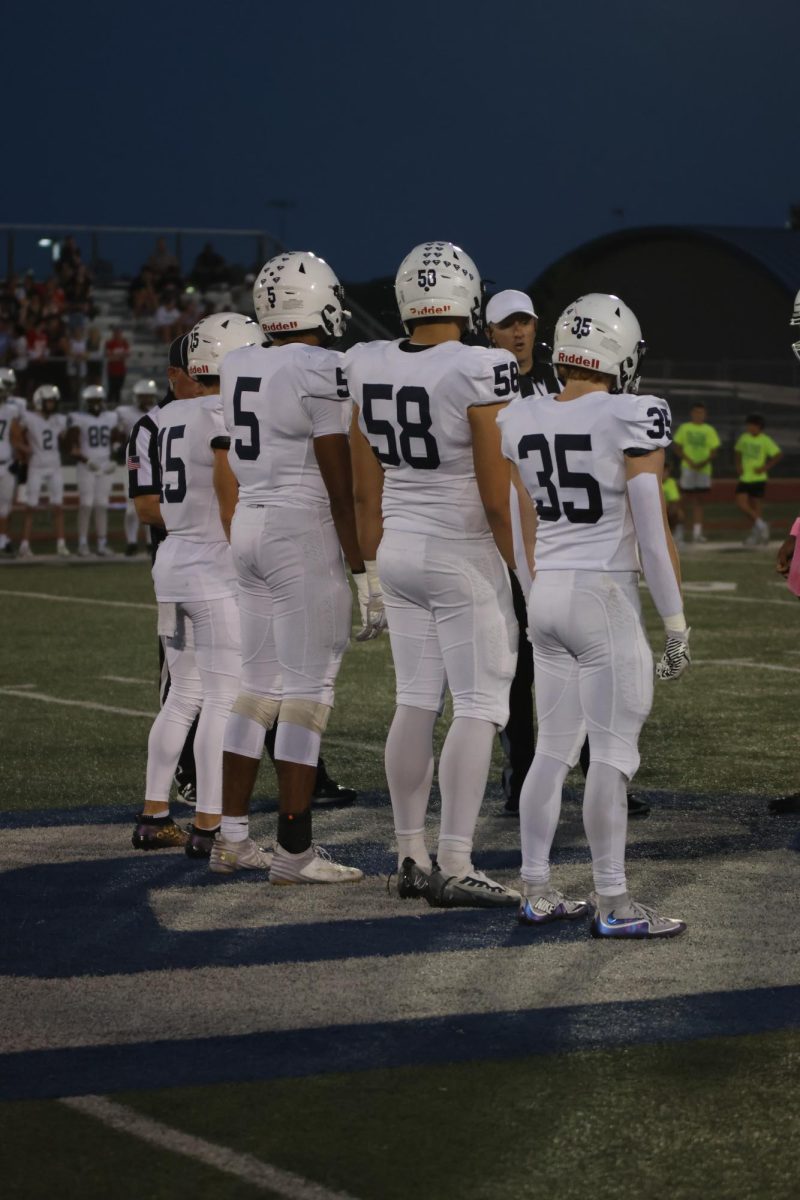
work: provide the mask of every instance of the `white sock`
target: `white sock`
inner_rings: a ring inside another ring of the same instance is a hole
[[[8,543],[9,539],[5,534],[0,534],[0,549],[4,549]]]
[[[132,511],[126,510],[124,521],[124,526],[126,541],[129,544],[136,544],[138,540],[139,520],[135,510]]]
[[[91,506],[80,505],[78,512],[78,536],[79,544],[82,548],[88,544],[88,540],[91,510]]]
[[[757,531],[761,532],[766,528],[766,524],[762,518],[756,518],[754,522],[754,527]]]
[[[702,524],[694,524],[693,529],[693,536],[697,536],[702,534]]]
[[[103,547],[106,545],[108,524],[108,508],[104,505],[96,505],[94,509],[95,527],[98,545]]]
[[[230,842],[241,842],[246,840],[249,836],[249,818],[246,816],[228,816],[223,814],[221,818],[221,835],[224,840]]]
[[[20,544],[20,550],[27,550],[31,547],[28,539],[23,539]]]
[[[625,868],[625,850],[628,814],[625,777],[622,772],[606,763],[592,760],[587,774],[583,807],[583,820],[592,855],[593,874],[596,893],[608,896],[618,896],[627,891]]]
[[[537,888],[544,894],[550,889],[550,851],[560,816],[563,785],[569,769],[567,763],[537,752],[521,789],[520,800],[520,829],[522,856],[522,878],[526,886],[526,895],[532,895]]]
[[[57,538],[57,549],[61,549],[65,548],[66,543],[64,538]]]
[[[475,829],[486,787],[496,729],[492,722],[471,717],[455,717],[447,734],[440,759],[438,776],[442,800],[442,812],[437,857],[442,870],[447,874],[462,875],[472,869],[471,856]]]
[[[398,866],[404,857],[412,857],[423,870],[430,871],[431,861],[425,844],[424,827],[434,769],[433,746],[433,731],[437,717],[437,713],[400,704],[395,713],[385,746],[385,768],[391,799],[398,850]]]

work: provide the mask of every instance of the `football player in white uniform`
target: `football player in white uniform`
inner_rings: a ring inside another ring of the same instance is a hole
[[[20,414],[12,423],[12,443],[16,457],[29,466],[26,484],[26,510],[19,552],[19,557],[32,557],[30,541],[34,514],[38,506],[43,488],[47,489],[49,504],[52,511],[57,542],[57,553],[61,556],[70,556],[65,541],[63,507],[64,482],[60,456],[60,445],[66,429],[67,417],[57,411],[61,396],[57,386],[45,384],[37,388],[32,399],[33,409]]]
[[[398,850],[398,891],[401,898],[420,896],[439,906],[515,906],[520,897],[473,867],[473,835],[487,782],[494,736],[508,721],[510,684],[515,670],[517,630],[506,563],[514,566],[509,513],[509,471],[501,455],[496,416],[500,408],[518,395],[518,366],[508,350],[464,346],[461,337],[479,327],[482,283],[472,259],[450,242],[429,242],[415,248],[400,265],[394,290],[409,338],[358,345],[346,355],[345,369],[355,407],[351,437],[359,537],[368,565],[374,557],[383,589],[397,681],[397,708],[387,740],[385,758]],[[437,871],[433,871],[423,832],[434,768],[433,732],[448,686],[453,698],[454,715],[438,765],[442,805]]]
[[[157,446],[160,481],[160,516],[168,534],[154,561],[153,576],[159,609],[159,633],[164,637],[171,684],[167,698],[152,727],[149,739],[145,806],[133,832],[133,847],[146,850],[184,843],[189,858],[208,858],[220,822],[223,736],[230,708],[239,691],[240,659],[239,622],[236,600],[236,575],[226,533],[222,525],[213,482],[217,458],[228,453],[219,392],[219,368],[227,352],[262,341],[257,323],[238,313],[222,313],[203,319],[189,334],[188,366],[198,394],[185,399],[177,399],[148,415],[158,426]],[[169,792],[185,740],[198,711],[200,715],[194,749],[197,774],[196,812],[189,838],[169,817]],[[139,505],[150,523],[158,523],[158,516]]]
[[[217,480],[223,520],[232,518],[231,541],[238,577],[242,643],[242,684],[227,725],[224,748],[222,833],[212,849],[210,868],[219,874],[262,865],[248,829],[249,803],[268,731],[277,723],[274,752],[279,785],[278,837],[270,872],[270,884],[336,884],[362,880],[362,871],[339,864],[312,842],[311,807],[321,740],[333,704],[335,679],[350,635],[351,595],[344,568],[343,552],[365,595],[368,585],[356,534],[346,422],[348,391],[341,368],[342,355],[326,347],[343,332],[346,317],[341,286],[330,266],[310,252],[291,252],[267,261],[254,286],[254,305],[262,329],[273,344],[268,348],[252,347],[229,354],[221,369],[224,415],[231,442],[229,458]]]
[[[557,321],[553,361],[566,382],[563,392],[511,405],[498,417],[504,454],[512,461],[521,509],[521,527],[514,538],[517,563],[526,563],[533,578],[528,600],[529,629],[534,648],[538,737],[534,761],[523,786],[520,807],[524,896],[518,919],[529,926],[588,915],[591,904],[566,897],[550,883],[550,850],[560,814],[562,786],[588,732],[591,754],[584,796],[584,823],[591,851],[595,888],[592,933],[600,937],[669,937],[682,933],[686,926],[629,898],[624,864],[627,817],[626,784],[639,767],[638,736],[652,704],[653,659],[641,622],[638,588],[640,557],[648,587],[666,630],[666,648],[657,670],[660,679],[678,678],[689,663],[688,636],[681,593],[679,560],[669,530],[661,486],[664,452],[670,443],[671,414],[665,400],[636,394],[643,343],[636,315],[616,296],[589,294],[568,307]]]
[[[119,405],[115,411],[126,445],[136,423],[157,404],[159,397],[159,388],[156,381],[151,378],[137,381],[132,390],[134,403]],[[126,507],[124,522],[126,545],[126,556],[130,557],[138,554],[138,546],[140,523],[133,501],[129,498]]]
[[[79,494],[78,533],[78,555],[84,557],[90,554],[88,539],[90,520],[93,511],[97,543],[96,552],[99,557],[111,555],[107,543],[108,511],[115,464],[112,458],[112,447],[124,439],[116,413],[103,408],[107,393],[102,385],[90,385],[82,388],[81,399],[87,410],[71,413],[68,418],[65,446],[68,454],[77,461],[77,478]]]
[[[0,551],[9,554],[13,552],[13,546],[8,536],[8,521],[13,505],[18,479],[18,466],[11,440],[12,423],[25,411],[25,401],[15,395],[16,375],[12,368],[2,367],[0,371]]]

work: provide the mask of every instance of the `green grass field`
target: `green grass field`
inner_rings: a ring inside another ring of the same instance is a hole
[[[766,816],[768,797],[800,788],[796,725],[800,687],[800,609],[773,572],[774,551],[688,548],[683,560],[695,666],[680,684],[661,686],[641,741],[642,767],[634,786],[652,799],[652,815],[629,828],[633,877],[690,922],[687,936],[667,945],[599,946],[577,929],[542,938],[518,934],[511,917],[407,911],[386,893],[384,870],[392,837],[381,751],[394,703],[388,640],[351,648],[345,659],[325,749],[332,773],[365,794],[354,809],[319,817],[322,838],[373,863],[370,878],[346,897],[273,897],[258,879],[212,887],[181,855],[135,856],[126,822],[141,801],[147,731],[157,705],[155,613],[146,563],[0,568],[3,639],[3,904],[7,919],[3,966],[0,1138],[4,1146],[4,1195],[19,1197],[141,1198],[347,1195],[363,1200],[452,1195],[611,1200],[795,1197],[799,1096],[800,1000],[796,927],[798,819]],[[227,1148],[230,1159],[217,1167],[113,1129],[59,1101],[73,1092],[100,1092],[163,1127]],[[480,830],[480,842],[512,880],[518,835],[514,823],[500,819],[498,752]],[[572,888],[589,880],[575,798],[565,803],[558,867]],[[267,763],[259,780],[259,836],[271,836],[274,777]],[[248,1172],[249,1156],[303,1179],[274,1189]],[[281,1067],[281,1037],[295,1039],[302,1070]],[[645,602],[654,647],[659,624]],[[509,1053],[506,1036],[519,1037],[519,1054]]]

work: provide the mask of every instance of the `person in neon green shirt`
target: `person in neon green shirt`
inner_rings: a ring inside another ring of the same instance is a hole
[[[676,481],[672,476],[669,465],[665,462],[662,478],[662,488],[666,505],[668,522],[669,526],[674,538],[676,545],[682,545],[684,540],[683,533],[684,512],[682,504],[681,492]]]
[[[783,456],[780,448],[768,434],[764,433],[765,421],[760,415],[753,414],[746,417],[745,432],[740,435],[734,447],[739,481],[736,490],[736,504],[752,523],[752,528],[745,541],[746,545],[767,544],[769,539],[769,526],[763,519],[763,501],[769,472]]]
[[[690,420],[680,425],[673,438],[674,448],[681,461],[680,487],[682,491],[691,495],[693,510],[693,542],[703,542],[707,540],[703,534],[703,504],[711,488],[713,460],[721,444],[716,430],[706,421],[706,406],[698,402],[690,409]]]

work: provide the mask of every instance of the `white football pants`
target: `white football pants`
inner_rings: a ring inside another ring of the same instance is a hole
[[[58,465],[29,465],[25,494],[26,505],[31,508],[37,508],[41,499],[42,491],[46,488],[48,494],[49,506],[54,507],[61,507],[63,503],[64,485],[62,466]]]
[[[166,700],[151,729],[148,745],[146,800],[166,802],[183,745],[196,715],[200,713],[194,748],[197,777],[197,811],[212,814],[222,813],[222,751],[225,728],[231,707],[239,691],[240,659],[239,617],[235,596],[213,600],[177,603],[177,622],[175,635],[164,639],[165,652],[171,678],[171,686]]]
[[[534,651],[535,696],[538,726],[537,751],[574,767],[588,731],[591,762],[605,762],[631,779],[639,766],[638,737],[651,708],[653,692],[653,658],[641,621],[637,574],[632,572],[607,573],[571,570],[540,570],[535,577],[528,604],[529,629]]]
[[[113,480],[113,473],[102,470],[92,471],[87,463],[78,463],[76,471],[79,495],[79,507],[92,507],[96,506],[107,508],[109,504]]]
[[[338,539],[331,516],[326,510],[293,508],[274,505],[252,506],[238,505],[232,522],[231,545],[239,579],[239,605],[242,639],[242,691],[276,699],[305,699],[333,706],[335,680],[350,636],[352,599]]]
[[[493,542],[447,539],[390,530],[385,531],[376,557],[384,595],[396,680],[396,702],[400,705],[440,712],[447,686],[453,696],[454,716],[487,720],[502,729],[508,722],[509,687],[515,673],[518,632],[507,570]]]

